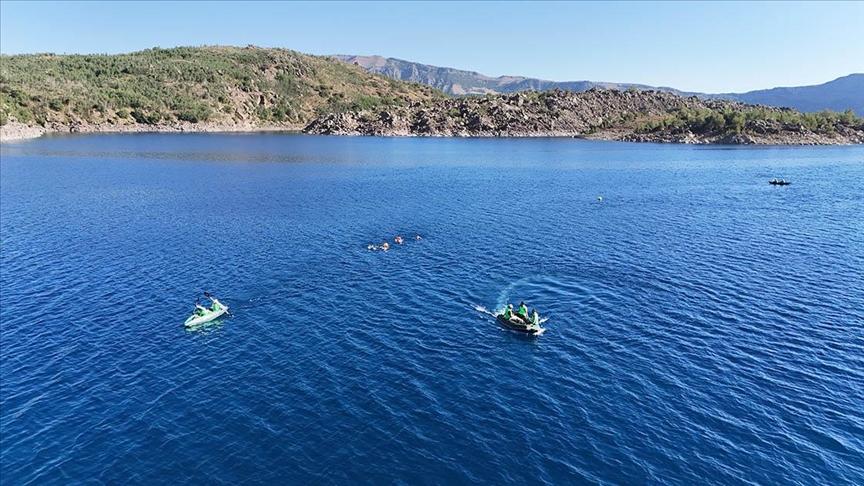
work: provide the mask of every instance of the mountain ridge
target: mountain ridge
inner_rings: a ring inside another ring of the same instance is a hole
[[[380,74],[396,79],[420,83],[457,96],[512,93],[531,90],[538,91],[558,89],[582,92],[594,88],[626,90],[630,89],[666,91],[683,96],[697,96],[701,98],[714,98],[779,107],[789,107],[804,112],[818,112],[826,109],[839,112],[850,109],[858,116],[864,115],[864,73],[854,73],[817,85],[790,87],[778,87],[741,93],[709,93],[685,91],[666,86],[653,86],[635,83],[600,82],[584,80],[580,81],[552,81],[522,76],[508,76],[490,77],[477,72],[417,63],[400,59],[380,56],[365,56],[337,54],[329,56],[344,62],[357,65],[374,74]]]

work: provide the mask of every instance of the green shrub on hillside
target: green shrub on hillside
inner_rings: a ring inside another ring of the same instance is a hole
[[[854,128],[864,128],[864,119],[855,117],[851,109],[841,114],[827,110],[817,113],[801,113],[790,110],[780,110],[757,107],[751,109],[741,110],[727,108],[718,110],[708,108],[692,110],[688,109],[678,110],[666,116],[640,124],[637,128],[637,133],[650,133],[668,130],[688,130],[697,134],[715,133],[721,135],[726,135],[747,133],[749,124],[758,120],[777,123],[784,129],[794,131],[802,129],[818,132],[834,132],[838,126],[842,125]]]
[[[132,110],[131,115],[137,123],[152,125],[154,125],[161,121],[162,117],[161,113],[157,112],[149,113],[139,110]]]
[[[220,47],[181,47],[169,49],[154,48],[130,54],[112,55],[63,55],[47,54],[0,56],[0,101],[6,121],[12,117],[26,123],[35,120],[71,121],[79,119],[94,122],[105,121],[115,114],[127,113],[139,123],[226,121],[246,113],[259,113],[262,121],[300,123],[312,117],[316,112],[334,107],[345,110],[373,109],[391,104],[392,79],[368,74],[360,68],[324,57],[308,56],[284,49]],[[396,81],[404,100],[420,100],[446,96],[425,86]],[[262,98],[267,99],[269,108],[261,110]]]

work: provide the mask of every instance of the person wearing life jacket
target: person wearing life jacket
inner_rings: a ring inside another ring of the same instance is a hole
[[[518,312],[519,316],[523,318],[524,322],[528,323],[530,321],[526,304],[524,302],[520,302],[520,306]]]
[[[505,320],[510,320],[512,316],[512,304],[509,304],[505,307],[503,316]]]

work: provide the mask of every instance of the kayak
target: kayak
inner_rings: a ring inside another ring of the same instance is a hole
[[[546,330],[538,324],[526,324],[520,317],[513,316],[509,319],[505,319],[503,314],[496,314],[496,320],[501,324],[509,328],[514,330],[531,334],[539,334]]]
[[[192,315],[187,318],[184,324],[186,327],[190,327],[209,322],[225,314],[228,310],[227,306],[222,305],[217,299],[213,299],[213,303],[210,309],[197,305],[195,310]]]

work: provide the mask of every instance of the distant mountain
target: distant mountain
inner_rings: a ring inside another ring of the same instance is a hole
[[[760,104],[770,106],[782,106],[791,107],[802,112],[817,112],[826,109],[839,112],[852,109],[857,116],[864,116],[864,74],[859,73],[849,75],[820,85],[797,87],[781,87],[764,90],[760,90],[737,94],[733,93],[708,95],[712,97],[735,100],[750,104]]]
[[[516,76],[489,77],[476,72],[426,65],[398,59],[375,56],[335,55],[331,57],[351,64],[355,64],[372,73],[384,75],[396,79],[420,83],[440,90],[452,95],[476,95],[512,93],[531,90],[544,91],[556,88],[576,92],[583,92],[594,88],[626,90],[632,87],[642,90],[660,90],[682,95],[694,94],[666,87],[660,88],[638,84],[627,84],[606,82],[576,81],[559,82]]]
[[[332,57],[351,64],[355,64],[372,73],[384,75],[396,79],[420,83],[440,90],[452,95],[474,95],[511,93],[530,90],[543,91],[556,88],[576,92],[583,92],[594,88],[626,90],[632,87],[636,89],[665,91],[684,96],[698,96],[704,98],[717,98],[778,107],[790,107],[803,112],[816,112],[827,109],[839,112],[851,109],[859,116],[864,115],[864,74],[852,74],[821,85],[800,87],[786,87],[740,93],[713,94],[681,91],[670,87],[656,87],[640,84],[585,81],[556,82],[519,76],[489,77],[476,72],[428,65],[392,58],[377,56],[333,55]]]

